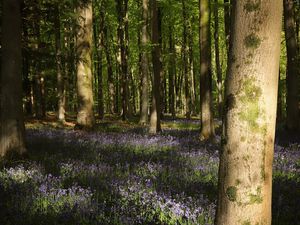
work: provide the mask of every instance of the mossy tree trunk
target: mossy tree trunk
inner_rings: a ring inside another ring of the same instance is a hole
[[[160,118],[161,114],[160,93],[161,63],[160,59],[161,55],[161,47],[159,43],[159,16],[157,4],[156,0],[153,0],[151,4],[152,4],[152,40],[153,48],[152,52],[153,72],[152,97],[152,103],[150,119],[150,128],[149,132],[153,134],[157,133],[157,132],[161,131]]]
[[[200,27],[199,25],[200,33],[200,39],[199,37],[200,45],[200,88],[201,120],[201,124],[200,139],[205,140],[210,139],[214,137],[214,127],[213,123],[212,102],[212,80],[211,57],[211,45],[210,22],[210,2],[207,0],[199,0],[199,9]]]
[[[22,33],[21,26],[21,14],[20,5],[21,1],[17,0],[4,0],[2,3],[2,38],[1,42],[2,46],[1,69],[1,103],[0,128],[1,126],[0,135],[0,158],[6,155],[10,152],[15,152],[22,154],[26,151],[24,141],[24,133],[25,129],[24,125],[22,103],[22,77],[21,73],[22,69],[22,50],[21,37]]]
[[[141,73],[142,77],[141,82],[142,82],[141,86],[141,101],[140,120],[140,124],[144,125],[148,122],[149,94],[148,95],[149,89],[149,75],[148,70],[149,72],[148,63],[149,63],[148,58],[148,50],[147,52],[149,41],[149,37],[147,29],[148,23],[148,5],[149,1],[147,0],[143,0],[142,5],[142,15],[143,19],[141,44],[142,49],[141,58]]]
[[[93,80],[92,75],[92,61],[91,57],[92,55],[93,37],[92,24],[93,20],[92,17],[93,13],[92,8],[92,1],[88,1],[88,2],[84,4],[80,4],[77,8],[77,12],[78,16],[77,20],[78,26],[76,45],[77,65],[77,88],[78,104],[77,123],[77,127],[83,129],[89,129],[94,126],[95,120],[93,109],[94,102],[93,99],[93,89],[92,84]]]
[[[219,180],[219,190],[216,225],[241,224],[258,224],[271,225],[272,166],[273,158],[277,99],[281,28],[282,0],[265,0],[257,1],[241,0],[234,1],[232,30],[231,37],[231,44],[228,75],[226,82],[226,111],[224,132],[222,142],[223,146],[220,155]]]
[[[300,70],[299,62],[298,47],[296,31],[296,24],[294,14],[294,0],[284,0],[284,25],[286,42],[287,56],[287,72],[286,76],[287,94],[286,102],[287,104],[286,113],[287,111],[287,116],[286,121],[287,129],[293,131],[300,129],[300,125],[299,102],[299,88]]]

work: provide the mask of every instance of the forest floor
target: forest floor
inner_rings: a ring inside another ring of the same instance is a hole
[[[148,135],[147,128],[137,125],[137,118],[124,122],[115,118],[109,117],[97,122],[97,126],[93,132],[86,132],[74,129],[74,121],[71,117],[68,123],[62,126],[55,122],[55,118],[50,116],[47,120],[42,121],[28,120],[26,124],[26,136],[28,152],[25,158],[0,161],[0,225],[24,225],[37,224],[41,225],[64,224],[84,224],[88,225],[99,224],[129,224],[213,224],[216,205],[217,193],[218,154],[220,146],[220,135],[214,143],[199,141],[199,133],[200,121],[196,119],[189,120],[181,119],[165,119],[162,123],[163,132],[156,135]],[[275,148],[273,187],[273,225],[295,225],[300,224],[300,140],[282,132],[278,132]]]

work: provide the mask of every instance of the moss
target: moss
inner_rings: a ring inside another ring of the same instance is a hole
[[[243,155],[243,160],[248,161],[250,158],[250,156],[248,155],[244,156]]]
[[[237,188],[234,186],[229,186],[226,191],[226,194],[229,200],[231,201],[235,201],[237,196]]]
[[[257,118],[259,117],[260,113],[259,106],[256,104],[252,103],[246,108],[248,109],[240,113],[240,119],[241,119],[247,122],[250,127],[253,131],[257,131],[259,130],[259,126],[257,122]]]
[[[235,183],[236,185],[240,185],[241,183],[242,182],[238,179],[237,178]]]
[[[261,42],[260,38],[255,34],[253,33],[251,34],[245,37],[247,38],[244,39],[244,43],[246,47],[252,49],[256,49],[260,46]]]
[[[248,220],[247,220],[243,222],[242,225],[251,225],[251,222]]]
[[[262,94],[261,88],[255,85],[255,81],[254,79],[250,77],[243,81],[241,87],[243,91],[243,93],[240,97],[241,102],[246,106],[246,108],[242,110],[239,114],[241,120],[246,121],[252,131],[257,132],[262,132],[258,123],[257,124],[257,119],[262,115],[262,111],[260,109],[259,104],[259,100]]]
[[[249,194],[250,200],[249,204],[258,204],[262,203],[263,199],[261,195],[261,187],[258,187],[256,191],[258,193],[254,194],[250,194],[250,196]]]
[[[262,93],[261,88],[257,86],[253,83],[256,81],[252,78],[250,77],[244,80],[242,85],[244,93],[242,100],[242,101],[255,100],[259,100],[259,99],[262,95]]]
[[[261,0],[256,1],[252,1],[248,0],[244,6],[244,10],[245,10],[250,13],[251,12],[257,11],[260,7],[261,3]]]

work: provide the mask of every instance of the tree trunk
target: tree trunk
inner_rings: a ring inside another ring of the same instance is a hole
[[[22,14],[22,18],[23,38],[24,42],[22,50],[23,61],[22,63],[23,83],[23,89],[25,101],[24,106],[25,111],[25,115],[30,116],[32,116],[33,111],[32,110],[32,95],[31,91],[32,85],[29,72],[30,72],[30,63],[28,47],[29,40],[28,27],[27,25],[28,13],[26,9],[26,6],[24,1],[22,1],[21,10]]]
[[[200,16],[199,14],[200,20],[200,54],[200,91],[201,113],[201,125],[200,140],[206,140],[214,137],[213,113],[212,112],[212,82],[211,59],[211,48],[210,21],[210,4],[208,0],[199,0]]]
[[[217,78],[217,82],[218,100],[218,113],[219,119],[222,119],[222,115],[223,111],[222,106],[223,102],[222,87],[222,73],[220,61],[220,57],[219,38],[219,24],[218,5],[218,0],[215,0],[214,5],[214,22],[215,28],[214,32],[215,50],[215,59]]]
[[[190,97],[191,100],[190,101],[191,114],[195,115],[196,110],[195,105],[196,107],[196,94],[195,87],[196,87],[195,83],[194,58],[193,46],[194,44],[194,34],[192,28],[191,22],[189,22],[189,30],[188,34],[189,46],[188,50],[189,52],[189,58],[188,62],[189,66],[189,73],[190,77],[189,81]]]
[[[154,46],[152,52],[153,74],[152,95],[152,103],[150,119],[150,128],[149,132],[153,134],[154,134],[161,131],[160,118],[161,111],[160,106],[161,108],[160,101],[160,87],[161,67],[161,63],[160,59],[161,51],[159,41],[159,26],[158,9],[156,0],[152,0],[152,43]]]
[[[169,25],[169,56],[170,54],[169,62],[169,66],[168,70],[169,76],[169,107],[173,120],[176,116],[175,107],[175,87],[176,69],[176,57],[175,46],[173,41],[173,37],[171,25]]]
[[[284,0],[284,25],[286,42],[287,56],[287,73],[286,77],[287,93],[286,104],[287,102],[287,116],[286,121],[287,129],[293,131],[300,129],[300,125],[299,102],[299,80],[300,76],[299,71],[299,65],[298,44],[296,38],[296,24],[294,18],[294,0]]]
[[[183,69],[185,85],[184,89],[185,91],[185,115],[187,119],[190,119],[191,115],[191,105],[190,86],[190,82],[188,68],[188,58],[187,39],[187,20],[188,20],[186,11],[185,0],[182,0],[182,5],[183,25],[183,40],[182,44],[183,58]]]
[[[148,21],[148,5],[149,1],[147,0],[143,0],[143,16],[142,14],[143,20],[141,44],[142,46],[141,63],[142,80],[141,78],[142,83],[141,86],[142,86],[141,93],[141,106],[140,119],[139,123],[143,125],[147,124],[148,120],[148,112],[149,96],[148,92],[149,86],[149,78],[148,69],[149,71],[148,65],[148,61],[147,48],[149,43],[149,37],[147,29]]]
[[[277,107],[277,111],[276,115],[277,115],[276,121],[280,123],[281,122],[283,121],[283,97],[282,90],[283,92],[282,88],[283,90],[281,83],[280,72],[279,70],[279,75],[278,90]]]
[[[216,225],[241,224],[260,224],[271,225],[271,201],[272,179],[272,167],[274,144],[279,65],[282,7],[282,0],[264,0],[253,2],[246,0],[234,1],[230,56],[228,72],[226,83],[226,110],[223,146],[220,156],[219,179],[219,190]]]
[[[103,119],[104,117],[104,107],[103,90],[103,80],[102,63],[102,51],[101,49],[97,51],[97,60],[98,58],[97,67],[97,74],[98,92],[97,90],[98,96],[98,113],[99,119]]]
[[[118,16],[118,35],[119,55],[118,59],[119,63],[121,76],[120,75],[121,81],[121,95],[122,101],[121,99],[122,105],[122,120],[126,120],[128,112],[128,74],[127,53],[127,45],[126,30],[125,30],[128,23],[126,20],[127,14],[127,0],[116,0],[116,4]]]
[[[114,80],[113,69],[112,60],[109,48],[109,40],[107,32],[107,27],[104,22],[103,33],[104,37],[103,38],[103,45],[105,53],[107,64],[107,77],[108,85],[109,103],[109,110],[110,114],[114,114],[116,112],[115,107],[115,89]],[[104,16],[103,17],[104,19]]]
[[[58,105],[58,118],[59,122],[64,123],[65,121],[65,105],[66,101],[64,87],[65,87],[64,82],[64,78],[62,72],[62,64],[61,45],[61,40],[60,21],[60,13],[59,6],[60,5],[56,4],[55,9],[55,19],[54,23],[55,29],[55,35],[56,51],[57,81],[57,85]]]
[[[231,6],[232,8],[230,0],[224,0],[224,19],[225,23],[224,21],[225,29],[225,38],[226,42],[227,52],[229,51],[229,47],[230,31],[231,15],[230,16],[231,12]]]
[[[1,69],[1,106],[0,125],[1,129],[0,138],[0,156],[2,157],[12,152],[16,152],[19,154],[23,154],[26,150],[24,140],[24,134],[25,130],[23,117],[22,102],[22,78],[21,74],[22,56],[22,50],[21,37],[22,33],[21,26],[21,14],[20,5],[21,1],[17,0],[4,0],[2,4],[2,40],[1,42],[2,46]]]
[[[38,119],[42,119],[46,117],[45,103],[45,99],[44,92],[45,94],[44,85],[44,76],[41,67],[42,66],[40,61],[36,60],[34,64],[34,70],[35,68],[33,79],[33,93],[34,101],[35,117]],[[34,46],[34,51],[38,54],[40,54],[42,47],[41,41],[40,26],[40,11],[39,7],[38,2],[34,1],[34,5],[36,16],[34,23],[34,29],[33,27],[35,38],[36,36],[36,43]]]
[[[93,127],[95,122],[93,107],[94,102],[93,99],[93,93],[92,84],[93,80],[92,75],[92,62],[91,58],[92,54],[93,39],[92,38],[93,34],[92,27],[92,3],[90,0],[87,5],[79,5],[77,8],[78,17],[77,22],[78,27],[76,44],[77,62],[77,86],[78,104],[77,123],[77,127],[81,129],[89,129]]]

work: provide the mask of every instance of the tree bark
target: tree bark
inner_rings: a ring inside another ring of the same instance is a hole
[[[284,0],[284,25],[286,42],[287,56],[287,72],[286,76],[287,94],[286,100],[287,108],[286,107],[287,112],[287,116],[286,121],[287,129],[291,131],[300,130],[300,123],[299,100],[299,82],[300,76],[299,69],[299,62],[300,64],[299,58],[298,45],[296,35],[296,25],[294,17],[294,0]]]
[[[93,93],[92,84],[93,80],[92,75],[92,55],[93,37],[92,17],[93,13],[92,8],[92,3],[90,0],[87,5],[79,5],[77,8],[78,17],[77,19],[78,27],[76,44],[77,62],[77,86],[78,104],[77,123],[77,127],[81,129],[92,129],[95,123],[95,119],[93,109]]]
[[[148,57],[147,52],[149,41],[149,37],[147,29],[148,21],[148,5],[149,1],[147,0],[143,0],[143,3],[142,8],[143,6],[142,14],[143,20],[142,31],[141,46],[142,44],[141,65],[142,80],[141,78],[142,83],[141,86],[142,86],[141,93],[141,106],[140,119],[139,123],[143,125],[147,124],[148,120],[148,114],[149,96],[148,92],[149,86],[149,76],[148,69],[149,71],[148,64]]]
[[[214,127],[213,123],[212,102],[212,82],[211,59],[211,47],[210,22],[210,4],[208,0],[199,0],[200,24],[199,29],[200,27],[200,68],[200,91],[201,113],[201,124],[200,139],[205,140],[210,139],[214,137]]]
[[[191,104],[190,85],[190,78],[188,68],[188,56],[187,37],[187,20],[188,20],[186,11],[185,0],[182,0],[182,5],[183,25],[183,40],[182,44],[183,58],[183,69],[185,85],[184,87],[185,93],[185,115],[187,119],[190,119],[191,115]]]
[[[24,124],[22,104],[22,61],[22,50],[21,37],[22,33],[21,26],[21,14],[20,5],[21,1],[17,0],[4,0],[2,3],[2,38],[1,42],[2,46],[1,69],[1,106],[0,125],[1,129],[0,138],[0,157],[6,156],[8,153],[15,152],[21,154],[26,153],[24,137],[25,128]]]
[[[215,60],[217,77],[217,81],[218,101],[218,113],[219,119],[222,119],[223,108],[222,106],[223,102],[222,85],[222,71],[220,61],[220,57],[219,38],[219,21],[218,4],[218,0],[215,0],[214,5],[214,22],[215,28],[214,32],[215,50]]]
[[[216,225],[240,224],[260,224],[271,225],[272,168],[274,145],[279,64],[282,8],[282,0],[267,0],[255,1],[241,0],[234,1],[230,56],[228,72],[226,83],[226,112],[224,133],[222,142],[223,146],[220,155],[219,178],[219,190],[216,220]]]
[[[115,91],[114,78],[112,60],[109,45],[109,40],[107,31],[107,27],[104,21],[103,33],[104,37],[103,38],[103,46],[107,63],[107,74],[108,88],[109,100],[110,100],[108,104],[109,106],[109,110],[110,114],[114,114],[116,112],[115,105],[115,95],[116,97]]]
[[[34,64],[35,73],[33,77],[33,90],[35,117],[38,119],[42,119],[46,117],[45,95],[45,90],[44,75],[41,66],[41,62],[37,60],[36,60]],[[34,46],[34,50],[37,55],[41,54],[42,48],[40,29],[40,10],[38,2],[35,0],[33,4],[34,4],[35,16],[34,27],[33,27],[35,38],[36,36],[36,42]]]
[[[224,21],[225,31],[225,37],[227,49],[227,53],[229,51],[229,47],[230,33],[231,16],[230,13],[231,15],[231,6],[232,8],[230,0],[224,0],[224,19],[225,23]]]
[[[62,72],[62,64],[61,41],[60,20],[60,12],[58,2],[55,6],[55,19],[54,23],[55,29],[55,36],[56,52],[57,82],[57,87],[58,107],[58,121],[62,123],[65,123],[65,104],[66,102],[65,93],[64,86],[65,88],[64,82],[64,78]]]
[[[23,83],[23,89],[25,101],[24,106],[25,111],[25,115],[30,116],[32,116],[33,111],[32,110],[32,91],[31,93],[32,87],[32,83],[30,77],[30,55],[28,49],[29,38],[27,21],[28,17],[28,11],[26,10],[26,6],[24,1],[22,1],[21,7],[22,7],[21,11],[22,15],[22,20],[23,38],[22,55],[23,60],[22,63]]]
[[[150,119],[150,128],[149,132],[153,134],[154,134],[161,131],[160,118],[161,114],[160,95],[160,89],[161,67],[161,63],[160,59],[161,51],[161,47],[159,43],[159,26],[158,9],[156,0],[152,0],[152,43],[154,46],[152,52],[153,74],[152,95],[152,103]]]
[[[170,54],[169,62],[169,66],[168,70],[169,76],[169,107],[173,120],[176,116],[175,105],[175,88],[176,70],[176,54],[175,47],[173,39],[173,34],[171,25],[169,25],[169,56]]]
[[[121,81],[121,88],[122,116],[122,120],[126,120],[128,115],[128,68],[127,59],[128,47],[126,31],[126,26],[128,26],[128,21],[126,20],[127,14],[127,8],[128,0],[116,0],[116,4],[118,16],[118,36],[119,54],[118,58],[120,69],[121,77],[120,75]]]

